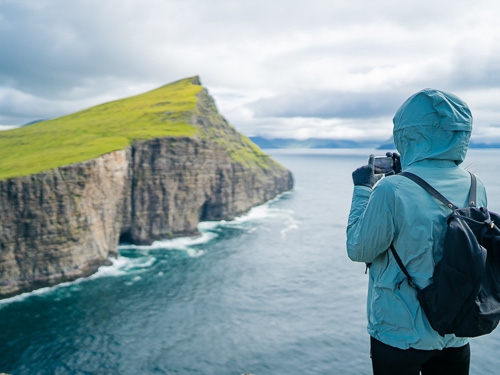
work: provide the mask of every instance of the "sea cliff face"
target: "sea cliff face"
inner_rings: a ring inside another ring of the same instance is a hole
[[[91,160],[60,167],[36,174],[0,180],[0,299],[24,292],[90,275],[101,265],[106,264],[110,256],[116,256],[119,241],[140,244],[148,244],[155,240],[197,234],[197,223],[204,220],[229,220],[246,212],[252,207],[263,203],[292,188],[293,180],[291,173],[266,155],[255,151],[251,143],[231,127],[217,111],[208,93],[203,89],[198,95],[198,108],[188,121],[200,131],[194,137],[164,137],[134,142],[124,149],[111,152]]]
[[[123,241],[139,244],[147,244],[157,239],[197,234],[197,223],[207,220],[229,220],[244,213],[254,206],[264,203],[280,193],[291,189],[293,184],[291,173],[277,164],[268,169],[251,168],[237,162],[232,161],[225,149],[218,145],[204,140],[188,138],[160,138],[132,145],[129,191],[125,194],[130,203],[125,203],[121,237]]]
[[[2,220],[0,227],[0,297],[4,297],[88,275],[92,273],[111,255],[115,255],[121,226],[119,218],[123,210],[123,200],[128,187],[128,173],[130,149],[114,152],[86,162],[63,167],[34,175],[8,179],[0,181],[0,216]]]

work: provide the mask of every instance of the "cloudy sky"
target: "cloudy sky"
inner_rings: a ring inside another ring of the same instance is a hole
[[[0,125],[19,125],[37,119],[58,117],[93,105],[143,92],[183,78],[199,75],[203,84],[215,98],[220,111],[237,129],[249,136],[387,139],[391,134],[392,116],[405,99],[422,88],[431,87],[455,93],[468,103],[474,116],[474,137],[478,140],[500,139],[500,3],[496,0],[404,0],[147,0],[0,0]]]

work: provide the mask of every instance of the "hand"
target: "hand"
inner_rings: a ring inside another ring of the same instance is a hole
[[[393,161],[393,167],[394,173],[385,174],[388,175],[393,174],[397,174],[401,172],[402,168],[401,167],[400,155],[398,153],[394,153],[388,152],[386,154],[387,157],[392,157]]]
[[[353,182],[355,186],[365,186],[373,189],[374,184],[384,175],[374,175],[374,155],[370,155],[368,160],[368,164],[361,167],[355,170],[352,174]]]

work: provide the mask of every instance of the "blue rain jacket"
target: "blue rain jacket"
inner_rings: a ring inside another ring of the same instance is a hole
[[[367,302],[368,331],[371,336],[388,345],[402,349],[411,348],[429,350],[463,346],[468,342],[468,338],[458,338],[453,335],[440,336],[430,325],[416,297],[416,290],[410,286],[389,250],[389,245],[393,243],[408,271],[418,286],[423,288],[430,283],[436,263],[441,259],[447,219],[451,211],[415,183],[402,176],[396,175],[383,178],[373,189],[355,185],[347,230],[347,253],[353,261],[372,263],[369,269],[369,286]],[[466,207],[470,186],[470,174],[459,166],[465,158],[472,128],[472,116],[466,104],[454,95],[427,88],[410,97],[399,109],[394,118],[394,139],[397,150],[401,155],[402,169],[413,173],[423,178],[457,206]],[[483,183],[478,178],[477,205],[486,207],[487,199]]]

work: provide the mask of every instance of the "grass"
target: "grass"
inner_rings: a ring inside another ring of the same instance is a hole
[[[265,153],[247,137],[243,136],[243,140],[247,147],[241,147],[234,150],[231,154],[232,159],[237,162],[252,167],[252,162],[260,168],[264,169],[268,169],[272,166],[278,166],[279,164],[267,154]]]
[[[223,117],[218,111],[212,98],[203,94],[200,98],[202,110],[198,114],[206,118],[213,126],[203,127],[201,137],[206,137],[226,150],[233,161],[251,169],[270,169],[283,167],[264,152],[248,138],[235,130],[231,125],[227,123]]]
[[[196,108],[197,100],[196,95],[203,89],[191,77],[140,95],[103,104],[65,116],[24,127],[0,132],[0,179],[33,174],[64,165],[85,161],[113,151],[125,148],[134,141],[169,136],[194,136],[200,130],[188,123],[188,116]]]
[[[210,139],[215,143],[226,149],[229,155],[233,161],[242,164],[249,168],[269,169],[273,166],[279,165],[270,156],[265,153],[247,137],[238,133],[228,133],[221,129],[212,128],[207,130]]]

